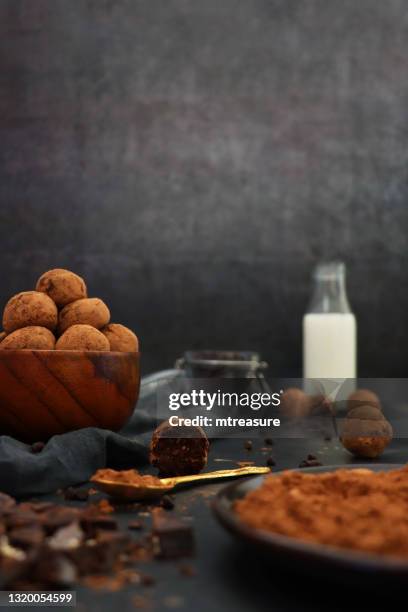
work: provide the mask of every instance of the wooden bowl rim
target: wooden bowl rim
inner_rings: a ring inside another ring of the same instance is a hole
[[[97,355],[126,356],[140,356],[142,352],[138,351],[131,351],[127,352],[121,351],[105,351],[71,350],[49,349],[0,349],[0,355],[7,354],[24,354],[28,352],[31,353],[40,353],[72,355]]]

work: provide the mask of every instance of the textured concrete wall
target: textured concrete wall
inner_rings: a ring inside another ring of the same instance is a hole
[[[2,0],[0,7],[0,299],[32,285],[37,274],[50,267],[67,265],[87,277],[92,292],[111,302],[114,319],[133,326],[142,338],[145,371],[167,366],[187,347],[257,348],[270,361],[273,373],[297,373],[301,364],[301,317],[308,299],[310,271],[321,257],[345,258],[349,269],[349,296],[359,318],[361,372],[365,374],[405,375],[408,367],[407,199],[408,125],[408,12],[405,0],[204,0]]]

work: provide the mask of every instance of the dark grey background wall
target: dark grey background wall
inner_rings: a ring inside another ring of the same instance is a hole
[[[0,0],[0,299],[32,286],[39,273],[51,267],[69,267],[86,277],[92,294],[108,300],[115,320],[132,326],[141,337],[145,372],[168,366],[186,348],[222,347],[260,350],[277,374],[299,373],[301,365],[301,317],[308,300],[310,270],[321,258],[340,257],[348,263],[350,299],[359,318],[360,369],[363,374],[404,376],[408,368],[408,252],[408,12],[406,0],[162,0]]]

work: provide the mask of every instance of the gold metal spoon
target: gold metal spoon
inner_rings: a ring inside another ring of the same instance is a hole
[[[138,501],[146,499],[153,499],[161,496],[169,492],[179,485],[187,483],[221,479],[260,474],[265,474],[270,472],[270,468],[266,467],[247,466],[241,468],[222,470],[191,475],[164,478],[160,479],[160,484],[154,485],[144,485],[122,482],[116,482],[111,480],[98,478],[96,475],[91,477],[90,481],[100,490],[115,498],[130,501]]]

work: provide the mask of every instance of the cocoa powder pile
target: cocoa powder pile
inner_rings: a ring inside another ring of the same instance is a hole
[[[254,528],[287,536],[310,542],[386,556],[398,557],[408,560],[408,466],[395,470],[375,473],[366,469],[339,470],[323,474],[307,474],[291,471],[284,472],[280,475],[267,477],[258,489],[249,493],[245,498],[236,502],[235,510],[243,522]]]
[[[113,482],[144,486],[161,486],[161,482],[159,478],[151,475],[143,475],[134,469],[118,471],[107,468],[105,469],[100,469],[92,476],[91,480],[105,480]]]

